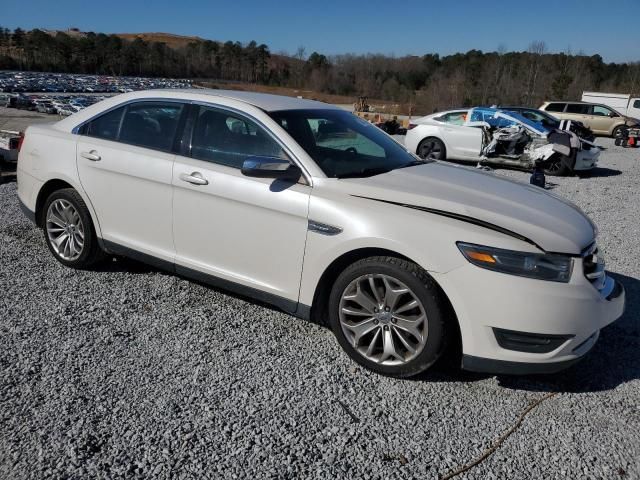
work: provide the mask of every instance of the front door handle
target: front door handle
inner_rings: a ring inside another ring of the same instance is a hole
[[[97,161],[101,160],[101,158],[94,149],[89,152],[81,152],[82,157],[92,161]]]
[[[200,172],[193,172],[189,174],[184,173],[180,174],[180,179],[186,182],[196,185],[206,185],[210,182],[204,178]]]

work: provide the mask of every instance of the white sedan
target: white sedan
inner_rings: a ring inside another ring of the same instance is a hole
[[[123,255],[272,304],[296,316],[330,324],[341,346],[354,360],[375,371],[399,377],[414,375],[430,367],[450,345],[461,345],[463,369],[503,373],[554,372],[578,360],[596,344],[600,329],[622,315],[626,295],[619,282],[607,275],[596,245],[596,227],[577,207],[538,188],[461,167],[419,159],[374,126],[337,107],[303,99],[221,90],[161,90],[131,93],[113,97],[49,126],[30,126],[21,146],[18,165],[18,194],[24,213],[41,227],[50,252],[62,265],[85,269],[109,255]]]
[[[478,107],[470,109],[461,109],[437,113],[416,119],[410,124],[405,140],[406,148],[423,158],[477,162],[530,169],[539,164],[548,175],[564,175],[579,171],[589,170],[597,166],[600,149],[590,141],[579,137],[572,131],[563,131],[550,128],[513,112],[490,108]]]

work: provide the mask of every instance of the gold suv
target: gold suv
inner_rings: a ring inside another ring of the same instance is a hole
[[[640,120],[625,116],[605,105],[580,102],[560,101],[562,102],[545,102],[540,108],[559,119],[579,121],[592,130],[595,134],[602,135],[608,135],[616,137],[620,136],[623,129],[634,126],[640,126]]]

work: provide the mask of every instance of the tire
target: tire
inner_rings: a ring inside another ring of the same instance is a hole
[[[417,149],[417,153],[422,159],[441,160],[446,160],[446,148],[443,142],[439,139],[435,137],[427,137],[421,141]]]
[[[618,125],[620,126],[615,127],[612,132],[612,137],[615,139],[622,139],[624,130],[628,128],[626,125]]]
[[[414,376],[426,370],[440,358],[445,350],[449,334],[446,319],[446,306],[439,289],[431,277],[421,268],[412,262],[393,257],[380,256],[362,259],[349,266],[339,275],[332,288],[329,298],[329,317],[331,327],[340,345],[352,359],[366,368],[384,375],[400,378]],[[371,287],[371,278],[376,289],[377,299]]]
[[[573,171],[562,161],[562,156],[558,155],[554,155],[553,157],[546,162],[543,168],[543,172],[547,175],[552,176],[566,176],[570,175]]]
[[[66,266],[78,269],[86,269],[103,259],[105,255],[98,243],[97,236],[87,206],[76,190],[69,188],[55,191],[46,199],[42,213],[42,227],[46,243],[54,257],[61,263]],[[59,245],[55,240],[60,240]]]

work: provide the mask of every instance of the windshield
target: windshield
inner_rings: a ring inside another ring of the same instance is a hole
[[[346,111],[334,109],[323,110],[311,109],[270,112],[270,116],[292,136],[317,164],[326,175],[332,178],[365,177],[379,174],[425,162],[412,155],[377,127]]]

